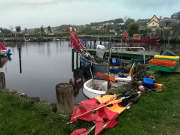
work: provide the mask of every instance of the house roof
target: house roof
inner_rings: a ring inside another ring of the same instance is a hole
[[[154,22],[159,23],[160,19],[155,15],[146,23],[148,24],[152,22],[152,21],[156,21]],[[152,18],[155,18],[159,21],[157,21],[154,19]]]
[[[146,26],[148,21],[151,19],[140,19],[136,22],[138,22],[140,26]]]

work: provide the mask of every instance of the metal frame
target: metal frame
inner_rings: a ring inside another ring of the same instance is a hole
[[[111,49],[111,53],[113,49],[129,49],[127,48],[134,49],[142,49],[144,52],[143,53],[144,63],[145,65],[145,57],[146,57],[145,53],[145,48],[143,47],[112,47]]]

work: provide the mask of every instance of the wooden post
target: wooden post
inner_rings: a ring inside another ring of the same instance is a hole
[[[64,115],[68,115],[72,113],[74,104],[74,97],[73,86],[67,83],[61,83],[56,85],[56,89],[57,105],[57,112]]]
[[[22,69],[21,56],[21,47],[18,48],[19,52],[19,63],[20,71],[20,75],[22,73]]]
[[[110,36],[109,49],[108,62],[108,68],[110,64],[111,55],[112,51],[111,53],[112,49],[111,38]],[[110,81],[108,79],[108,90],[110,87]],[[110,75],[109,68],[108,69],[108,77]]]
[[[96,40],[94,40],[94,49],[96,49]]]
[[[4,72],[0,72],[0,89],[2,89],[6,88],[5,76]]]
[[[102,45],[102,41],[100,41],[100,45]]]
[[[92,41],[90,39],[90,49],[92,49]]]
[[[74,71],[74,50],[72,48],[72,71]]]
[[[78,61],[78,53],[76,51],[76,69],[78,69],[78,64],[79,66]]]
[[[1,56],[0,58],[0,67],[4,66],[2,65]]]

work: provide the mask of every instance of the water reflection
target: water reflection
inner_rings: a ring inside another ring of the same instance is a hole
[[[12,59],[9,57],[0,57],[0,68],[3,68],[7,62],[9,58],[10,61]]]
[[[5,73],[4,72],[0,72],[0,89],[2,89],[6,88],[6,86]]]
[[[18,48],[19,56],[19,62],[20,74],[22,73],[22,69],[21,58],[21,47]]]

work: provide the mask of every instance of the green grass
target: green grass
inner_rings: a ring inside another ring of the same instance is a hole
[[[164,85],[163,91],[160,93],[150,92],[152,93],[147,93],[143,95],[138,103],[132,106],[132,108],[123,113],[118,119],[119,124],[114,128],[106,131],[105,130],[104,135],[112,134],[131,135],[173,135],[175,131],[176,132],[180,133],[180,80],[180,74],[161,73],[157,74],[157,76],[159,83],[163,83]]]
[[[53,113],[48,105],[44,104],[38,104],[32,105],[26,100],[10,94],[0,92],[0,135],[67,135],[71,133],[75,128],[83,126],[84,125],[80,122],[70,126],[65,124],[67,121],[67,119],[61,117],[57,114]],[[87,125],[86,123],[85,126]]]
[[[102,134],[107,135],[113,134],[114,135],[172,135],[180,133],[180,75],[178,74],[162,73],[157,74],[158,82],[164,84],[163,92],[159,93],[152,92],[150,93],[145,93],[141,98],[137,104],[132,105],[131,109],[126,111],[118,117],[118,125],[114,128],[105,130]],[[59,116],[58,114],[53,113],[48,105],[44,104],[38,104],[32,105],[26,100],[10,94],[0,92],[0,135],[68,135],[75,129],[84,127],[89,128],[94,124],[80,121],[70,125],[64,124],[69,120]]]

